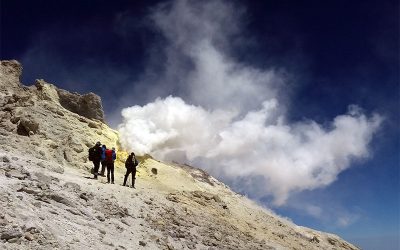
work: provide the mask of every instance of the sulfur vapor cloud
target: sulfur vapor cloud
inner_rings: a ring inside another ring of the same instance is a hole
[[[363,113],[362,109],[354,105],[350,105],[346,114],[339,115],[332,120],[329,125],[323,125],[311,120],[288,123],[287,118],[286,97],[283,90],[287,87],[286,73],[282,70],[272,69],[262,69],[238,62],[233,56],[233,45],[243,28],[241,22],[244,12],[230,2],[220,1],[199,1],[178,0],[157,6],[150,16],[156,30],[162,34],[165,40],[161,44],[163,56],[153,54],[147,70],[138,86],[152,80],[154,91],[146,93],[149,97],[158,96],[155,100],[145,105],[129,107],[122,110],[123,123],[119,125],[122,146],[139,154],[149,154],[164,160],[191,164],[205,169],[215,176],[225,181],[235,189],[257,199],[272,197],[276,205],[283,205],[292,193],[323,187],[333,183],[340,173],[351,166],[352,160],[370,157],[368,145],[382,122],[382,117],[377,114],[368,116]],[[156,60],[157,56],[163,60]]]

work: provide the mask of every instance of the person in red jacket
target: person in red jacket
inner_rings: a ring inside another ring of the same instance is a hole
[[[110,173],[111,175],[111,184],[114,184],[114,162],[116,159],[116,155],[115,148],[112,148],[112,150],[108,149],[106,149],[105,154],[105,158],[107,170],[107,183],[110,183]]]

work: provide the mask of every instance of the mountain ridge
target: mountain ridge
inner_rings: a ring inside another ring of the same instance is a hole
[[[68,92],[42,80],[36,80],[34,85],[28,87],[21,84],[22,65],[15,60],[1,61],[0,80],[0,140],[1,144],[0,155],[0,245],[4,249],[205,249],[359,249],[335,235],[298,226],[241,195],[235,193],[222,183],[202,170],[184,165],[159,161],[149,156],[140,156],[141,163],[138,169],[137,190],[121,186],[124,172],[123,163],[128,153],[120,149],[118,132],[108,127],[104,122],[104,115],[100,97],[93,93],[83,95]],[[116,185],[109,185],[102,177],[98,181],[90,179],[92,164],[87,158],[87,149],[99,140],[109,148],[115,147],[118,152],[116,167]]]

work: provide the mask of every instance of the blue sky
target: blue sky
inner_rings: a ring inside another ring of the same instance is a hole
[[[355,104],[362,108],[365,115],[370,118],[375,112],[385,119],[368,144],[368,157],[352,160],[351,165],[336,176],[336,180],[327,185],[292,193],[284,205],[273,206],[271,196],[261,199],[267,207],[272,207],[277,213],[288,217],[298,224],[334,233],[366,249],[399,249],[400,200],[399,183],[400,174],[399,109],[399,2],[389,1],[229,1],[240,20],[231,20],[232,16],[222,11],[215,14],[229,40],[229,47],[224,36],[217,32],[212,34],[219,53],[229,55],[229,59],[239,65],[244,65],[267,72],[272,68],[285,80],[285,87],[279,89],[281,99],[285,104],[287,124],[311,120],[326,128],[336,116],[347,113],[348,105]],[[164,98],[170,95],[182,97],[186,101],[196,101],[189,98],[188,90],[179,83],[190,71],[192,62],[179,50],[164,31],[171,28],[157,25],[154,13],[163,13],[159,3],[168,5],[169,1],[59,1],[19,1],[3,0],[1,4],[1,59],[16,59],[24,64],[23,82],[28,85],[41,78],[73,91],[98,93],[102,98],[108,122],[115,128],[121,121],[120,109],[134,105],[145,105],[159,96]],[[165,73],[169,68],[162,63],[171,59],[169,52],[174,54],[174,59],[179,59],[173,73]],[[201,19],[210,17],[199,13]],[[173,30],[171,34],[182,35]],[[243,193],[247,190],[235,189]]]

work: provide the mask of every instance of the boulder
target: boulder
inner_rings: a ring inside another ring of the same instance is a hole
[[[11,228],[5,231],[1,234],[0,238],[4,240],[9,240],[14,238],[18,238],[22,237],[22,231],[18,228]]]
[[[96,218],[100,221],[104,222],[105,220],[105,216],[103,214],[100,214],[96,215]]]
[[[9,157],[5,156],[1,157],[0,160],[3,162],[8,162],[6,163],[10,162],[10,161]]]
[[[51,194],[47,194],[46,197],[59,203],[61,203],[67,206],[73,206],[73,203],[66,198],[56,193],[49,193]]]
[[[89,127],[91,128],[95,128],[100,129],[101,127],[98,123],[90,121],[88,124]]]
[[[12,169],[10,170],[6,172],[5,171],[5,176],[11,178],[16,178],[20,180],[23,180],[29,176],[29,173],[24,172],[14,169]]]
[[[30,233],[28,232],[24,234],[24,238],[29,241],[30,241],[34,240],[34,236]]]
[[[19,123],[17,127],[17,133],[21,135],[29,135],[33,134],[31,133],[32,131],[34,135],[35,134],[38,132],[39,128],[39,122],[33,117],[29,115],[28,116],[24,116],[20,118]]]
[[[38,223],[32,220],[28,220],[24,225],[23,227],[24,231],[29,232],[29,231],[33,231],[39,228]]]

